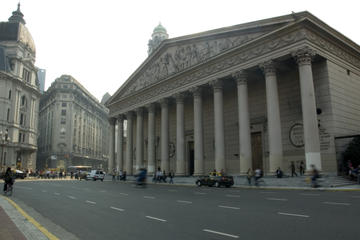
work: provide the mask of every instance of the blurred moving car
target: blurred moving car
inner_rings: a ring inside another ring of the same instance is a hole
[[[206,186],[213,187],[211,186],[222,187],[220,186],[230,187],[234,185],[234,183],[233,176],[213,176],[209,175],[211,176],[202,176],[197,179],[196,184],[198,186]]]
[[[13,175],[15,178],[19,178],[23,179],[27,176],[26,172],[21,171],[16,169],[12,170]],[[5,174],[5,172],[1,172],[0,175],[0,179],[3,179]]]
[[[101,170],[92,170],[87,174],[86,179],[87,180],[92,180],[94,181],[99,180],[103,181],[105,176],[104,172]]]

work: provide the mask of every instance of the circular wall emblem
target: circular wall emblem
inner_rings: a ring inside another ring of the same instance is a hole
[[[289,134],[289,138],[292,145],[299,148],[304,146],[304,137],[303,124],[301,123],[295,123],[290,129]]]

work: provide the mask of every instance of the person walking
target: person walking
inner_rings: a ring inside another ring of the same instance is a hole
[[[251,179],[252,179],[254,174],[251,168],[249,168],[247,172],[247,176],[245,177],[247,177],[248,185],[251,185]]]
[[[6,193],[8,185],[13,185],[13,175],[11,171],[11,169],[12,168],[8,167],[5,173],[4,178],[4,185],[3,189],[4,193]]]
[[[294,177],[294,174],[297,178],[298,175],[297,175],[294,162],[292,161],[290,166],[291,172],[291,177]]]
[[[173,180],[174,176],[174,174],[172,170],[169,172],[169,179],[170,177],[169,184],[174,184]]]

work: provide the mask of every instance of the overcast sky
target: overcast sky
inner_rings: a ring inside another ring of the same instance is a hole
[[[358,44],[360,44],[359,11],[359,1],[353,0],[330,1],[318,0],[260,0],[254,1],[234,0],[182,0],[176,1],[166,0],[46,0],[21,0],[21,9],[28,28],[35,42],[36,48],[36,66],[47,70],[45,89],[47,89],[55,79],[63,74],[71,75],[80,82],[91,93],[100,100],[107,91],[112,95],[127,79],[147,57],[147,44],[155,27],[160,23],[166,28],[170,38],[196,33],[209,30],[288,14],[307,10]],[[0,9],[0,21],[7,21],[17,6],[18,0],[1,0]]]

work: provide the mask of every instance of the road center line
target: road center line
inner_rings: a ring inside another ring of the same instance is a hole
[[[227,194],[226,197],[240,197],[240,195],[235,195]]]
[[[144,198],[149,199],[155,199],[155,197],[151,196],[144,196]]]
[[[32,190],[32,188],[28,187],[16,186],[16,188],[30,190]]]
[[[233,209],[237,210],[241,208],[228,206],[219,205],[218,207],[222,208]]]
[[[305,196],[320,196],[320,194],[304,193],[300,193],[300,195]]]
[[[110,208],[118,211],[124,211],[124,209],[122,209],[111,206]]]
[[[296,214],[288,213],[278,212],[279,215],[293,216],[298,217],[302,217],[307,218],[311,216],[306,215]]]
[[[323,202],[323,204],[336,205],[342,205],[347,206],[352,205],[350,203],[346,203],[332,202]]]
[[[128,196],[130,194],[124,193],[118,193],[121,195]]]
[[[42,190],[43,194],[44,193],[48,192],[46,190]]]
[[[192,202],[190,201],[181,200],[177,200],[177,202],[181,203],[192,204]]]
[[[60,195],[60,193],[55,192],[54,195]]]
[[[208,193],[200,192],[194,192],[194,194],[204,195]]]
[[[147,218],[160,221],[164,222],[168,221],[163,219],[162,219],[150,216],[146,216],[146,218]]]
[[[280,198],[266,198],[267,200],[274,201],[288,201],[288,199]]]
[[[238,238],[240,237],[235,235],[219,232],[207,229],[203,229],[203,231],[216,234],[225,236],[234,238]]]
[[[86,203],[95,204],[97,203],[92,201],[86,200]]]
[[[68,196],[68,198],[72,199],[76,199],[76,197],[72,196]]]

